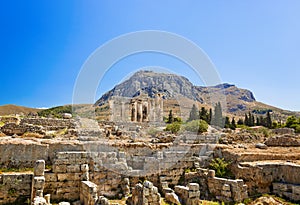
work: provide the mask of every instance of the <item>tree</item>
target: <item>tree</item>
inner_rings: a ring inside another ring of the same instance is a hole
[[[219,102],[215,105],[214,112],[212,123],[213,125],[221,127],[224,127],[224,121],[222,113],[222,110],[221,103]]]
[[[212,124],[212,122],[211,122],[213,117],[212,110],[210,107],[209,111],[208,122],[207,120],[208,124]]]
[[[225,128],[230,128],[230,120],[228,116],[226,116],[225,119]]]
[[[199,119],[199,117],[198,113],[199,113],[197,108],[195,104],[194,103],[190,112],[190,115],[188,121],[190,121]]]
[[[272,127],[272,121],[271,116],[269,111],[267,112],[266,123],[266,127],[271,129]]]
[[[168,123],[170,124],[174,122],[174,119],[173,114],[171,109],[169,112],[169,114],[167,122]]]
[[[286,125],[285,126],[289,128],[290,128],[294,127],[292,126],[298,124],[298,121],[296,117],[294,116],[289,116],[286,121]]]
[[[243,125],[244,123],[243,119],[239,119],[237,123],[239,125]]]
[[[233,116],[231,123],[231,129],[235,130],[236,129],[236,125],[235,118]]]
[[[171,131],[171,133],[176,134],[178,133],[181,128],[181,124],[177,122],[173,122],[173,123],[167,125],[165,130],[167,131]]]
[[[208,123],[209,123],[208,118],[209,120],[209,114],[207,110],[206,111],[205,107],[201,107],[201,110],[199,112],[200,119],[206,121]]]
[[[208,128],[208,123],[206,121],[202,120],[200,120],[198,133],[202,133],[207,132]]]
[[[246,126],[249,126],[249,121],[248,116],[245,112],[245,116],[244,123]]]

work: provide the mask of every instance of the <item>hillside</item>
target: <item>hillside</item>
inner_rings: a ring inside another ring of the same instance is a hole
[[[138,71],[125,81],[117,85],[111,90],[104,94],[94,105],[102,106],[108,102],[113,96],[119,96],[132,98],[141,94],[142,93],[146,94],[153,99],[156,93],[162,93],[165,100],[165,113],[172,109],[178,111],[175,113],[185,113],[182,115],[186,115],[193,104],[197,104],[199,106],[212,107],[216,100],[212,102],[212,96],[225,96],[226,98],[225,112],[230,116],[242,117],[247,112],[252,112],[258,114],[264,114],[269,110],[273,112],[274,119],[278,120],[282,120],[291,115],[299,115],[299,113],[284,110],[258,102],[256,100],[253,93],[246,89],[241,89],[234,85],[226,83],[214,86],[198,86],[194,85],[185,77],[174,74],[166,73],[158,73],[151,71]],[[181,111],[176,108],[176,104],[181,106]]]
[[[22,114],[26,114],[24,115],[31,113],[36,113],[42,109],[31,108],[22,106],[13,105],[9,104],[10,105],[6,105],[0,106],[0,115],[7,115]]]

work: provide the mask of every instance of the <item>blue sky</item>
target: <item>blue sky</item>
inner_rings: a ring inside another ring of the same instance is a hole
[[[99,46],[112,39],[125,33],[143,30],[162,30],[178,34],[194,42],[205,51],[215,65],[223,82],[233,83],[239,87],[251,90],[259,101],[286,109],[300,111],[299,79],[300,73],[300,0],[254,0],[234,1],[230,0],[194,1],[143,1],[79,0],[23,1],[0,1],[0,24],[1,28],[0,39],[0,65],[1,69],[0,80],[1,91],[0,104],[15,104],[33,107],[47,107],[72,103],[73,88],[78,74],[84,62]],[[159,66],[167,68],[184,75],[196,84],[201,84],[189,67],[175,59],[159,54],[146,53],[130,56],[113,66],[101,82],[97,95],[111,88],[131,72],[145,66]]]

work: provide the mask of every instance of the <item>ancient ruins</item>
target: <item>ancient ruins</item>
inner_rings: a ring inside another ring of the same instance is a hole
[[[186,131],[175,134],[170,133],[159,127],[155,127],[157,132],[153,133],[153,122],[159,122],[158,126],[165,126],[162,120],[163,110],[163,101],[160,96],[153,99],[139,97],[123,100],[114,99],[109,102],[112,110],[111,121],[99,122],[93,119],[66,116],[65,119],[35,117],[30,116],[24,117],[16,116],[6,117],[1,127],[0,148],[0,204],[31,204],[36,205],[65,204],[104,205],[122,203],[133,205],[160,205],[164,199],[165,203],[190,205],[201,204],[202,199],[230,203],[241,203],[250,198],[263,194],[272,194],[297,203],[300,202],[300,137],[287,129],[274,129],[270,136],[241,129],[232,130],[210,127],[206,133],[200,134]],[[217,177],[217,171],[210,168],[211,160],[218,158],[230,163],[229,167],[232,177]]]

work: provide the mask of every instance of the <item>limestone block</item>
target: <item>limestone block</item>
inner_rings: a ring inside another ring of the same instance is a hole
[[[150,192],[149,188],[144,187],[143,190],[144,197],[145,196],[149,196]]]
[[[150,181],[146,181],[143,183],[144,187],[151,189],[153,188],[153,183],[150,182]]]
[[[200,198],[200,191],[189,191],[189,196],[187,197],[192,198]]]
[[[66,173],[67,171],[67,165],[60,165],[54,164],[53,167],[53,172],[56,173]]]
[[[158,192],[158,188],[156,187],[152,187],[152,192],[153,194],[157,194]]]
[[[89,171],[89,167],[88,164],[82,164],[81,167],[81,172],[88,172]]]
[[[66,171],[69,173],[79,173],[80,171],[80,165],[69,165],[66,167]]]
[[[45,185],[45,177],[43,176],[37,176],[39,177],[34,177],[33,181],[33,185],[35,189],[43,190]]]
[[[230,186],[231,185],[225,184],[222,186],[222,190],[225,191],[230,191]]]
[[[57,182],[57,175],[54,173],[46,173],[45,176],[45,181],[48,182]]]
[[[45,161],[43,160],[38,160],[35,162],[34,171],[34,176],[44,176],[45,166]]]
[[[36,205],[48,205],[45,199],[45,198],[37,196],[37,198],[36,196],[33,200],[33,203],[31,204]]]
[[[221,193],[222,196],[229,198],[233,197],[232,196],[231,192],[229,191],[222,190]],[[236,195],[239,193],[235,193]]]
[[[50,202],[50,199],[51,195],[49,194],[45,195],[44,197],[46,201],[46,204],[48,205],[52,204]]]
[[[168,182],[161,182],[161,187],[164,188],[168,188]]]
[[[68,202],[61,202],[57,205],[70,205],[70,203]]]
[[[292,187],[292,193],[298,195],[300,195],[300,186],[294,185]]]
[[[213,178],[215,177],[215,171],[213,170],[209,170],[208,173],[208,177]]]
[[[197,183],[189,183],[188,186],[189,190],[192,191],[199,191],[199,184]]]
[[[119,159],[122,158],[126,158],[126,156],[125,152],[119,152]]]

